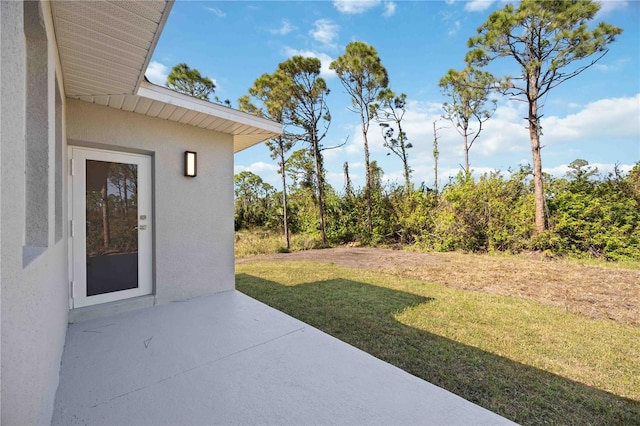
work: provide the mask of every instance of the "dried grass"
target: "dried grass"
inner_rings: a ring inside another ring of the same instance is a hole
[[[640,270],[618,268],[601,265],[582,264],[564,259],[550,259],[533,255],[505,256],[452,253],[424,253],[373,248],[351,247],[338,248],[261,256],[261,260],[302,260],[332,263],[348,267],[365,269],[410,278],[439,283],[456,288],[533,300],[548,305],[561,307],[567,311],[598,319],[609,319],[640,326]],[[253,259],[239,259],[238,263],[247,262]]]

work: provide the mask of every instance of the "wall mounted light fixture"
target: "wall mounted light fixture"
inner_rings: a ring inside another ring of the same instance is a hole
[[[197,174],[197,153],[190,151],[185,151],[184,156],[184,173],[186,177],[195,177]]]

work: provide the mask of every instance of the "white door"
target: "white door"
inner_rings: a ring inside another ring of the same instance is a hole
[[[70,147],[71,167],[71,210],[72,214],[71,229],[72,271],[71,294],[71,309],[149,294],[152,292],[152,271],[151,160],[149,156],[92,149]]]

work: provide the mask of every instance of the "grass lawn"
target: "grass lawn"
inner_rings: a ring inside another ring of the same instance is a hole
[[[278,262],[250,262],[236,265],[238,290],[411,373],[521,424],[640,425],[640,326],[605,319],[593,319],[555,307],[519,298],[459,289],[435,283],[368,271],[341,267],[327,263],[282,261]]]

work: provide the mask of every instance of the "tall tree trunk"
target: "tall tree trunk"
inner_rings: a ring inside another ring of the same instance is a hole
[[[123,177],[124,198],[124,214],[125,220],[128,220],[128,201],[129,203],[128,197],[127,176],[127,170],[128,169],[124,168],[122,169]]]
[[[351,180],[349,174],[349,166],[347,161],[344,162],[343,168],[345,176],[345,194],[347,198],[349,198],[353,195],[352,186]]]
[[[108,195],[107,184],[108,186],[107,176],[105,176],[105,180],[103,185],[101,189],[102,207],[103,234],[103,245],[104,249],[108,249],[110,245],[110,225],[109,216],[108,199]]]
[[[434,139],[433,146],[434,168],[434,184],[436,196],[438,193],[438,162],[439,156],[438,145],[436,125],[436,120],[433,123],[433,131]]]
[[[316,171],[317,182],[318,188],[318,195],[319,215],[320,229],[321,237],[323,245],[327,245],[326,232],[326,226],[324,206],[324,184],[323,167],[321,159],[321,155],[318,144],[318,143],[314,134],[313,139],[313,147]]]
[[[398,132],[401,150],[403,165],[404,176],[405,182],[405,188],[408,195],[411,191],[411,186],[409,169],[404,137],[404,133],[403,132],[399,121],[397,121],[398,128]]]
[[[468,137],[468,133],[467,135],[468,129],[466,128],[462,130],[464,130],[464,144],[465,164],[465,173],[466,177],[468,177],[470,173],[469,152]]]
[[[528,115],[529,131],[532,155],[533,163],[534,193],[535,205],[535,230],[536,234],[540,233],[546,230],[546,225],[544,211],[544,202],[545,204],[543,179],[542,174],[540,136],[538,116],[537,93],[529,98],[529,111]]]
[[[288,225],[288,216],[287,193],[286,182],[285,163],[284,152],[281,148],[280,153],[280,160],[281,158],[280,166],[280,170],[282,182],[282,186],[283,214],[283,225],[285,237],[285,241],[287,250],[290,249],[290,239]]]
[[[367,202],[367,220],[369,235],[371,237],[373,233],[372,218],[372,206],[371,193],[372,179],[370,167],[369,147],[368,146],[367,132],[364,120],[364,116],[362,116],[363,122],[362,130],[364,147],[365,157],[366,179],[365,191],[365,195]]]
[[[407,157],[405,149],[403,145],[402,149],[403,163],[404,169],[405,187],[407,194],[411,194],[411,186],[409,170]]]

